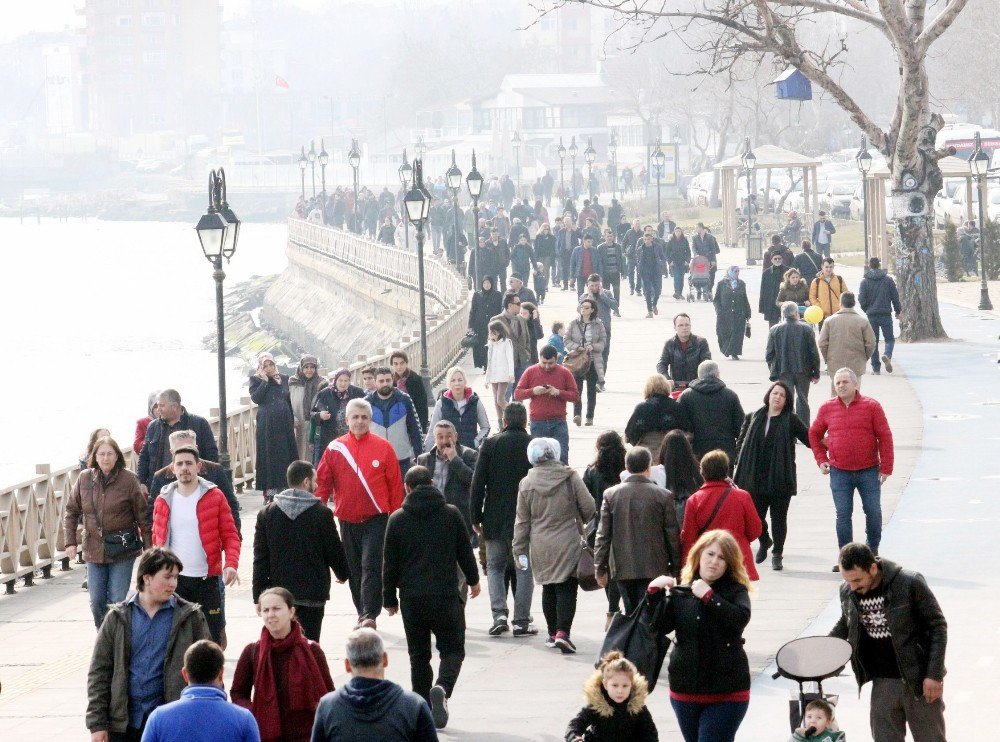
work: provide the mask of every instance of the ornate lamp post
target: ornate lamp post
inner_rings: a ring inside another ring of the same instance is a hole
[[[314,198],[316,194],[315,167],[317,155],[314,144],[314,140],[311,140],[311,146],[307,156],[311,167],[312,187],[312,194]]]
[[[657,224],[662,219],[661,200],[661,186],[662,174],[665,167],[665,155],[662,150],[661,145],[661,141],[657,139],[654,152],[652,157],[653,163],[656,173],[657,213]],[[664,239],[668,238],[665,233]]]
[[[422,172],[422,162],[418,157],[413,164],[413,185],[404,198],[404,206],[409,220],[417,229],[418,290],[419,294],[421,361],[420,373],[425,385],[428,383],[429,371],[427,353],[427,334],[426,321],[424,256],[424,230],[429,214],[431,198],[424,186]]]
[[[470,246],[472,250],[472,267],[474,286],[475,291],[477,285],[481,285],[480,277],[478,273],[478,248],[479,228],[478,224],[479,216],[479,198],[482,192],[483,178],[476,166],[476,157],[473,149],[472,154],[472,167],[466,178],[467,187],[473,202],[474,226],[474,242]]]
[[[409,184],[412,180],[413,170],[407,159],[406,150],[404,147],[402,163],[399,168],[399,175],[404,195],[409,189]],[[409,229],[406,223],[406,218],[404,213],[402,221],[404,232],[404,245],[407,253],[409,249]]]
[[[358,201],[359,195],[358,190],[359,176],[358,176],[360,161],[360,154],[356,138],[352,140],[352,144],[348,154],[348,161],[353,170],[354,214],[354,232],[360,234],[360,226],[358,222]]]
[[[425,143],[422,135],[419,135],[415,147],[415,151],[418,159],[422,161],[427,150],[427,147]]]
[[[867,143],[867,137],[862,135],[860,148],[855,158],[857,166],[862,178],[862,200],[864,243],[864,247],[865,269],[867,270],[870,249],[869,238],[868,203],[867,176],[872,166],[872,157],[868,150]]]
[[[195,227],[204,256],[214,267],[213,275],[216,285],[216,310],[219,398],[219,464],[228,475],[230,471],[230,458],[228,450],[228,423],[226,397],[223,285],[225,275],[222,261],[224,257],[228,262],[236,251],[241,223],[229,206],[226,197],[226,186],[224,169],[210,172],[208,187],[209,203],[208,209]]]
[[[987,196],[986,183],[986,178],[991,158],[981,148],[980,134],[977,130],[975,134],[975,144],[973,153],[969,156],[968,160],[972,173],[976,176],[979,193],[979,243],[981,263],[980,277],[981,281],[981,295],[978,307],[981,310],[992,310],[993,306],[989,297],[987,281],[985,255],[985,209],[984,202]]]
[[[463,177],[461,172],[457,165],[455,157],[455,151],[453,148],[452,153],[452,163],[446,174],[448,187],[452,190],[454,218],[453,251],[454,262],[457,268],[460,263],[460,249],[459,245],[460,219],[459,201],[458,196],[462,183]]]
[[[746,179],[747,195],[747,205],[746,209],[748,234],[750,229],[751,205],[752,201],[751,196],[751,178],[756,162],[756,158],[751,148],[750,139],[747,135],[744,144],[744,151],[741,156],[741,161]]]
[[[578,150],[575,140],[575,134],[571,140],[571,144],[568,150],[568,152],[571,158],[571,182],[572,196],[575,202],[577,196],[576,184],[575,180],[576,170],[575,163]]]
[[[560,143],[557,152],[560,162],[560,186],[563,199],[566,199],[566,194],[564,176],[564,163],[567,151],[563,143],[561,135],[560,138]]]
[[[321,169],[321,175],[322,189],[321,191],[324,202],[324,206],[325,208],[326,193],[325,170],[326,167],[329,162],[329,155],[325,149],[325,143],[324,139],[321,139],[321,150],[319,154],[318,159]]]
[[[596,158],[596,152],[592,145],[592,138],[588,137],[588,145],[584,152],[584,157],[588,167],[588,194],[591,201],[593,201],[594,195],[593,189],[592,168]]]
[[[520,196],[521,190],[521,185],[520,154],[519,154],[521,143],[522,143],[518,132],[516,131],[512,134],[511,144],[515,154],[516,168],[516,183],[518,196]]]
[[[618,177],[617,158],[617,139],[615,131],[612,129],[610,136],[608,147],[608,152],[612,161],[612,196],[615,197],[617,188]]]
[[[304,183],[305,171],[308,165],[308,162],[303,145],[301,149],[301,155],[298,161],[301,177],[301,195],[304,202],[305,199],[305,187]]]

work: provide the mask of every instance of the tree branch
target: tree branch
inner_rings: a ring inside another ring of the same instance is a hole
[[[869,24],[885,33],[886,25],[883,19],[872,13],[863,5],[856,4],[847,0],[848,6],[834,4],[826,0],[770,0],[772,5],[796,8],[807,7],[819,12],[827,12],[845,16],[860,20]]]
[[[930,45],[942,35],[952,24],[967,4],[969,0],[951,0],[945,8],[924,30],[916,40],[922,54],[925,54]]]

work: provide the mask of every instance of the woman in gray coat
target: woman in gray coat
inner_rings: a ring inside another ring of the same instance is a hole
[[[596,406],[596,395],[598,387],[603,388],[605,374],[603,353],[607,340],[606,327],[598,316],[598,308],[596,302],[588,297],[580,302],[578,309],[578,318],[570,323],[564,341],[567,354],[584,348],[590,355],[591,363],[586,373],[575,377],[580,397],[574,404],[574,422],[578,427],[581,423],[582,401],[585,381],[588,396],[586,422],[588,426],[592,425]]]
[[[560,462],[560,444],[552,438],[535,438],[528,445],[528,458],[533,467],[520,482],[513,542],[513,552],[519,568],[524,570],[530,564],[535,581],[543,585],[542,603],[548,632],[546,646],[557,647],[565,654],[575,653],[576,648],[570,639],[572,623],[575,616],[578,584],[576,575],[581,552],[580,536],[583,524],[589,522],[596,511],[593,499],[577,472]]]

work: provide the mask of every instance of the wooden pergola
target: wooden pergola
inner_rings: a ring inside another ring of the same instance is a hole
[[[751,192],[757,192],[757,171],[766,172],[765,194],[770,192],[771,170],[802,169],[802,175],[804,211],[799,216],[804,226],[812,225],[813,216],[818,209],[818,183],[817,168],[821,165],[820,161],[801,154],[772,145],[762,145],[752,149],[757,161],[751,175]],[[722,242],[728,247],[736,247],[740,236],[737,221],[739,205],[737,197],[738,178],[745,177],[741,153],[714,165],[721,175],[720,189],[723,212]]]
[[[887,209],[886,186],[892,175],[886,165],[870,172],[864,182],[867,199],[866,220],[865,228],[868,232],[870,257],[878,257],[887,268],[893,261],[887,261],[888,249],[891,239]],[[937,161],[944,179],[954,179],[961,178],[965,180],[967,213],[965,219],[978,221],[978,214],[974,213],[973,190],[976,178],[971,171],[968,161],[950,155]]]

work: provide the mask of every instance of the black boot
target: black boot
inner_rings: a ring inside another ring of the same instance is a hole
[[[773,542],[766,532],[761,534],[760,538],[758,540],[759,545],[755,557],[755,562],[759,564],[763,563]]]
[[[774,553],[773,552],[771,562],[772,560],[772,570],[777,571],[782,571],[783,569],[782,554]]]

